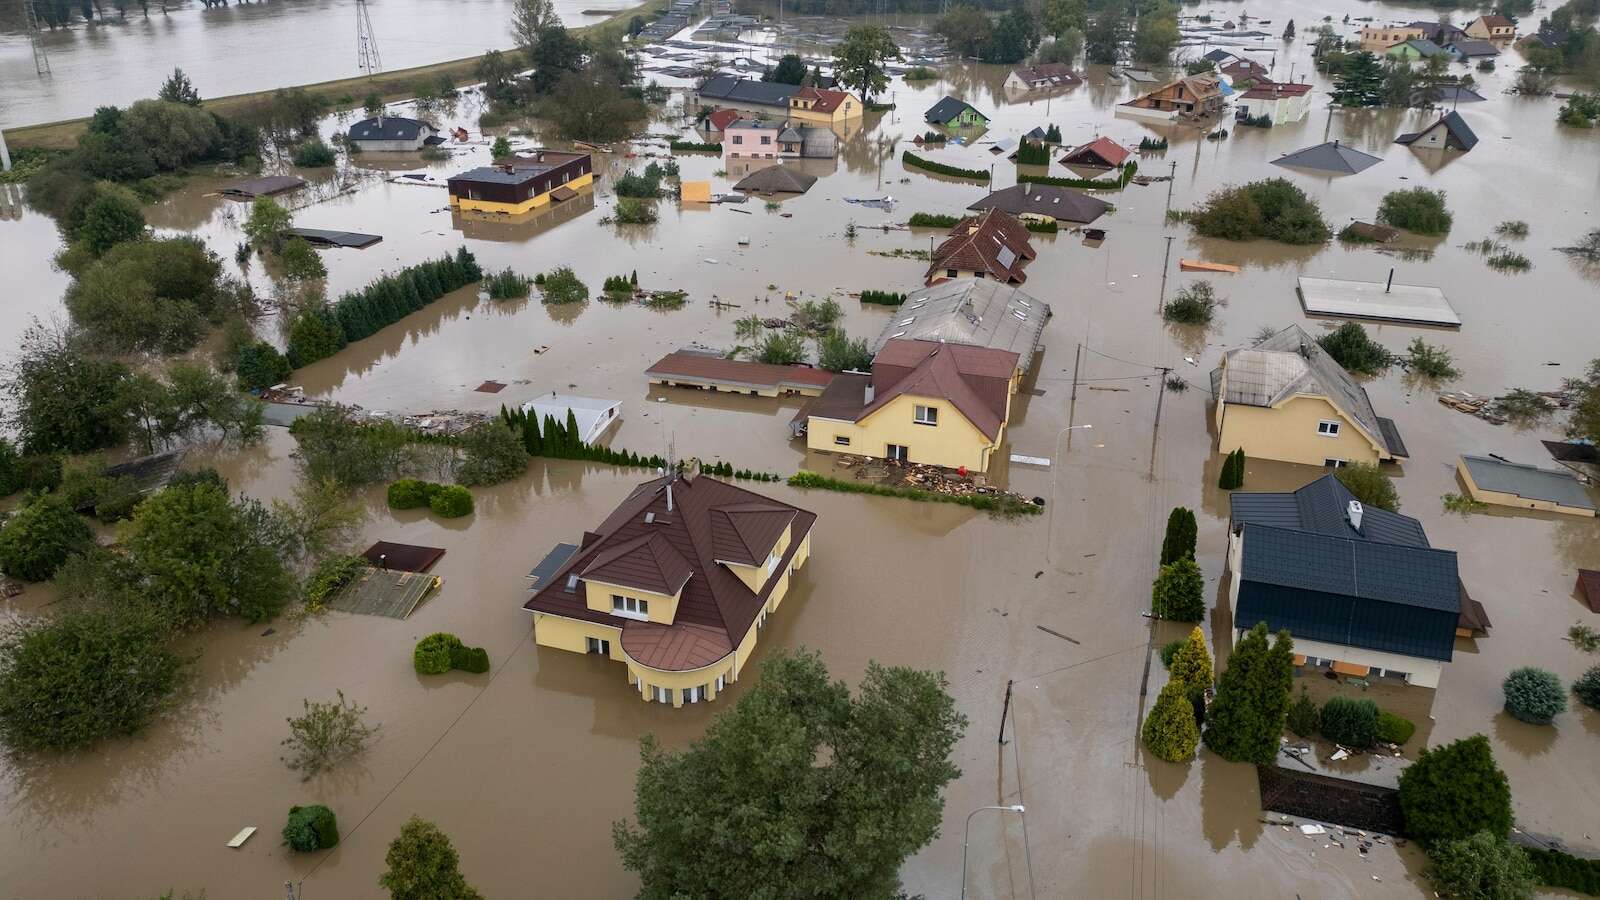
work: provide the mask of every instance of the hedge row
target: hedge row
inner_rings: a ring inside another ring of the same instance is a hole
[[[345,294],[333,304],[301,313],[291,325],[286,354],[291,365],[298,368],[332,355],[348,344],[362,339],[435,301],[447,293],[480,280],[482,272],[471,253],[463,247],[454,255],[408,267],[393,275],[386,275],[359,291]]]
[[[1057,221],[1050,221],[1024,220],[1024,225],[1030,232],[1054,234],[1060,230]]]
[[[919,212],[913,214],[908,221],[908,227],[930,227],[949,228],[954,226],[959,220],[957,216]]]
[[[863,290],[860,294],[860,302],[864,303],[891,306],[898,306],[904,303],[906,295],[902,293],[874,290]]]
[[[1038,514],[1042,507],[1006,494],[974,494],[962,495],[946,494],[914,488],[836,479],[801,469],[786,482],[792,487],[820,489],[900,498],[918,501],[952,503],[981,510],[1005,514]]]
[[[990,181],[990,174],[988,170],[972,170],[946,165],[919,157],[907,150],[902,152],[902,162],[905,166],[918,168],[938,174],[986,182]]]
[[[444,518],[456,518],[472,513],[474,506],[473,499],[469,490],[459,485],[446,485],[408,478],[398,480],[389,486],[387,494],[388,505],[395,509],[412,509],[426,506],[434,513]]]
[[[640,456],[635,452],[582,442],[573,412],[569,409],[565,424],[557,421],[551,416],[545,416],[542,424],[521,409],[510,409],[502,405],[501,420],[522,436],[523,444],[530,456],[551,458],[588,460],[619,466],[664,469],[667,461],[658,455]],[[744,480],[767,481],[782,480],[778,475],[746,469],[735,469],[730,463],[718,462],[704,465],[703,474]]]
[[[1065,178],[1032,174],[1019,172],[1017,176],[1018,181],[1052,186],[1096,190],[1121,190],[1127,186],[1137,172],[1137,161],[1130,160],[1122,166],[1118,177],[1113,183],[1095,179],[1075,178]]]
[[[1600,860],[1582,859],[1558,850],[1545,850],[1528,848],[1528,856],[1534,867],[1536,882],[1542,885],[1569,889],[1581,893],[1600,896]]]
[[[696,152],[721,153],[723,148],[722,143],[704,143],[688,141],[679,141],[675,140],[670,142],[670,149],[674,152]]]

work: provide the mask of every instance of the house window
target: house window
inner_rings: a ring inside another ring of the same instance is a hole
[[[718,693],[725,689],[726,679],[726,675],[724,674],[718,676],[715,682],[715,688]]]
[[[741,145],[743,142],[743,135],[734,135],[732,141],[732,143],[736,145]]]
[[[705,690],[705,686],[697,686],[684,689],[683,696],[683,702],[686,704],[699,702],[704,698]]]
[[[917,424],[935,426],[937,425],[937,419],[938,409],[935,407],[920,405],[914,405],[914,422]]]
[[[592,637],[586,637],[586,653],[599,654],[609,656],[609,640]]]
[[[651,686],[652,698],[655,702],[669,704],[673,704],[673,689],[656,686]]]
[[[1341,426],[1339,422],[1328,420],[1320,420],[1316,429],[1320,436],[1335,437],[1339,435]]]
[[[761,144],[766,145],[772,144],[771,137],[767,135],[761,135]]]
[[[1323,465],[1327,468],[1339,468],[1347,465],[1347,460],[1332,458],[1325,458]]]
[[[851,442],[851,438],[843,435],[836,435],[834,438],[834,444],[840,446],[849,446]]]
[[[887,444],[886,457],[889,459],[903,464],[908,462],[909,453],[909,449],[906,445]]]
[[[648,619],[648,601],[620,595],[611,595],[612,614],[630,618],[643,619]]]
[[[956,269],[951,268],[946,270],[947,277],[953,278],[957,277],[958,273]]]
[[[775,550],[769,556],[766,566],[766,577],[770,578],[774,571],[780,558]]]

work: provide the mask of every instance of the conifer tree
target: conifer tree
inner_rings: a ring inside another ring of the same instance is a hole
[[[1154,755],[1169,762],[1182,762],[1192,759],[1199,740],[1199,731],[1195,720],[1194,709],[1186,694],[1184,684],[1174,680],[1163,687],[1143,726],[1142,737],[1146,748]]]
[[[1172,680],[1181,682],[1190,687],[1203,690],[1211,685],[1213,678],[1212,660],[1206,646],[1202,629],[1197,625],[1191,631],[1185,643],[1173,657],[1170,671]]]
[[[573,410],[568,408],[565,427],[567,436],[568,447],[571,449],[573,458],[583,458],[584,443]]]
[[[1197,523],[1195,515],[1191,510],[1183,507],[1176,507],[1170,513],[1161,553],[1161,565],[1167,565],[1183,557],[1194,558],[1197,541]]]
[[[1207,725],[1204,735],[1207,746],[1229,761],[1271,764],[1276,757],[1290,699],[1292,680],[1292,641],[1287,631],[1280,631],[1272,644],[1268,645],[1266,624],[1259,623],[1243,637],[1229,658],[1227,667],[1218,681],[1216,697],[1207,713]]]
[[[1200,621],[1204,616],[1204,576],[1192,557],[1184,556],[1169,564],[1162,566],[1152,586],[1152,612],[1160,618],[1181,621]]]

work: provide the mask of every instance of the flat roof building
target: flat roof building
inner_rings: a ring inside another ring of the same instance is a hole
[[[593,183],[592,161],[589,154],[544,150],[530,157],[519,156],[499,161],[495,165],[476,168],[452,177],[447,182],[450,206],[456,210],[513,214],[523,214],[553,202],[569,198],[572,192]]]

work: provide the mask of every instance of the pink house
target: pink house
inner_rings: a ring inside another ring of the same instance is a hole
[[[797,158],[801,156],[803,140],[800,130],[786,123],[744,119],[740,119],[727,125],[723,134],[722,144],[725,158],[762,159]]]

